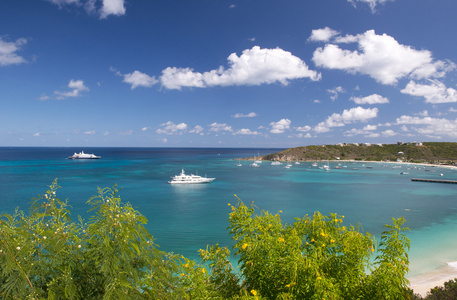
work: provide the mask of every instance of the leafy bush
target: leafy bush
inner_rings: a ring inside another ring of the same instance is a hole
[[[342,225],[344,216],[333,214],[326,216],[318,213],[298,219],[292,224],[283,224],[279,213],[274,215],[264,211],[257,212],[255,205],[247,206],[239,200],[229,215],[230,233],[235,241],[234,254],[239,257],[239,268],[231,265],[231,252],[227,247],[211,246],[199,251],[204,263],[200,264],[175,254],[159,251],[152,236],[145,228],[147,219],[129,205],[121,202],[117,187],[101,189],[88,202],[94,215],[86,224],[80,218],[78,223],[71,222],[68,203],[58,199],[56,193],[59,187],[56,179],[44,195],[40,195],[33,201],[29,214],[17,211],[12,215],[2,213],[0,222],[0,298],[7,299],[263,299],[403,299],[411,294],[405,275],[408,271],[408,257],[409,241],[404,235],[403,218],[393,220],[393,225],[387,225],[378,247],[370,234],[362,234],[357,227]],[[379,255],[373,258],[376,246]]]

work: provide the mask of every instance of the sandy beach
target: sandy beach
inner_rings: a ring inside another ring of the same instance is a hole
[[[410,284],[410,288],[414,290],[415,293],[424,296],[429,292],[431,288],[438,286],[443,286],[446,281],[457,278],[457,262],[452,262],[454,263],[449,263],[445,266],[431,272],[411,277],[408,277]]]

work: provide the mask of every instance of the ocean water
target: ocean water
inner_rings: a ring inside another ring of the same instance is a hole
[[[405,216],[412,247],[410,253],[411,275],[421,274],[446,265],[453,266],[457,260],[457,184],[445,184],[412,182],[411,177],[457,180],[457,169],[378,163],[340,162],[342,169],[333,169],[339,162],[330,162],[331,170],[327,172],[312,166],[310,162],[295,164],[289,169],[263,162],[259,168],[248,167],[250,162],[240,161],[244,165],[238,168],[236,158],[249,157],[277,152],[282,149],[186,148],[0,148],[0,168],[1,212],[13,213],[16,207],[27,212],[31,198],[44,193],[56,177],[61,188],[58,192],[58,198],[67,199],[72,208],[72,220],[77,221],[78,214],[88,221],[89,216],[86,201],[97,192],[97,187],[111,187],[116,184],[121,188],[120,195],[124,202],[129,202],[148,219],[147,228],[154,237],[161,250],[178,253],[198,261],[198,250],[210,244],[229,246],[233,244],[227,230],[228,224],[227,219],[230,208],[227,204],[236,202],[235,193],[246,203],[254,202],[259,208],[274,213],[282,210],[282,221],[293,222],[294,218],[319,211],[324,214],[337,213],[345,216],[344,225],[360,223],[363,229],[379,237],[385,224],[390,224],[393,217]],[[217,178],[212,184],[192,185],[171,185],[167,183],[171,176],[180,173],[181,169],[191,173]],[[65,158],[80,150],[102,156],[101,160],[70,160]],[[410,174],[399,175],[402,171]]]

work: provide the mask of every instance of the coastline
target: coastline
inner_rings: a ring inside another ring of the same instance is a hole
[[[419,294],[424,297],[431,289],[437,286],[444,286],[444,283],[450,280],[457,278],[457,262],[450,262],[445,265],[433,271],[418,275],[407,278],[410,282],[409,287],[413,290],[415,294]]]
[[[447,262],[441,265],[437,265],[434,270],[409,276],[406,276],[410,282],[409,286],[415,293],[425,297],[430,290],[438,286],[443,287],[445,282],[457,278],[457,261],[452,262]],[[329,160],[329,162],[336,163],[360,163],[367,164],[371,163],[378,164],[401,165],[406,166],[415,166],[425,168],[433,168],[438,170],[438,168],[449,169],[457,169],[457,166],[449,165],[441,165],[426,163],[418,163],[394,161],[378,161],[356,160]],[[318,160],[311,160],[309,161],[299,161],[302,162],[318,162]],[[248,160],[253,160],[256,158],[245,159]],[[265,162],[269,162],[266,159]]]

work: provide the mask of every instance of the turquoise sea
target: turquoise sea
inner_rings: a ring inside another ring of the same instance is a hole
[[[44,193],[56,177],[61,188],[58,192],[59,199],[67,199],[72,208],[72,217],[75,222],[79,214],[87,221],[89,216],[86,201],[97,192],[97,187],[111,187],[116,183],[121,189],[120,195],[124,202],[129,202],[148,219],[147,229],[153,234],[161,250],[174,252],[198,260],[198,250],[209,244],[233,245],[227,230],[227,218],[230,208],[227,203],[236,203],[235,193],[246,203],[254,202],[261,209],[276,213],[281,209],[283,222],[291,222],[296,218],[318,211],[324,214],[334,212],[345,216],[344,225],[361,223],[363,230],[379,236],[385,224],[390,224],[392,217],[404,216],[411,230],[408,234],[412,242],[410,254],[412,276],[428,272],[457,260],[457,184],[445,184],[412,182],[411,177],[457,180],[457,169],[378,163],[348,162],[330,162],[331,170],[327,172],[314,166],[310,162],[294,164],[289,169],[264,162],[257,168],[249,167],[250,162],[240,161],[244,165],[238,168],[236,158],[249,157],[277,152],[282,149],[212,148],[4,148],[0,149],[0,212],[13,213],[16,208],[27,211],[32,197]],[[171,176],[180,173],[181,169],[191,173],[217,178],[212,184],[175,186],[167,183]],[[80,150],[102,156],[101,160],[70,160],[65,158]],[[334,169],[339,163],[342,169]]]

